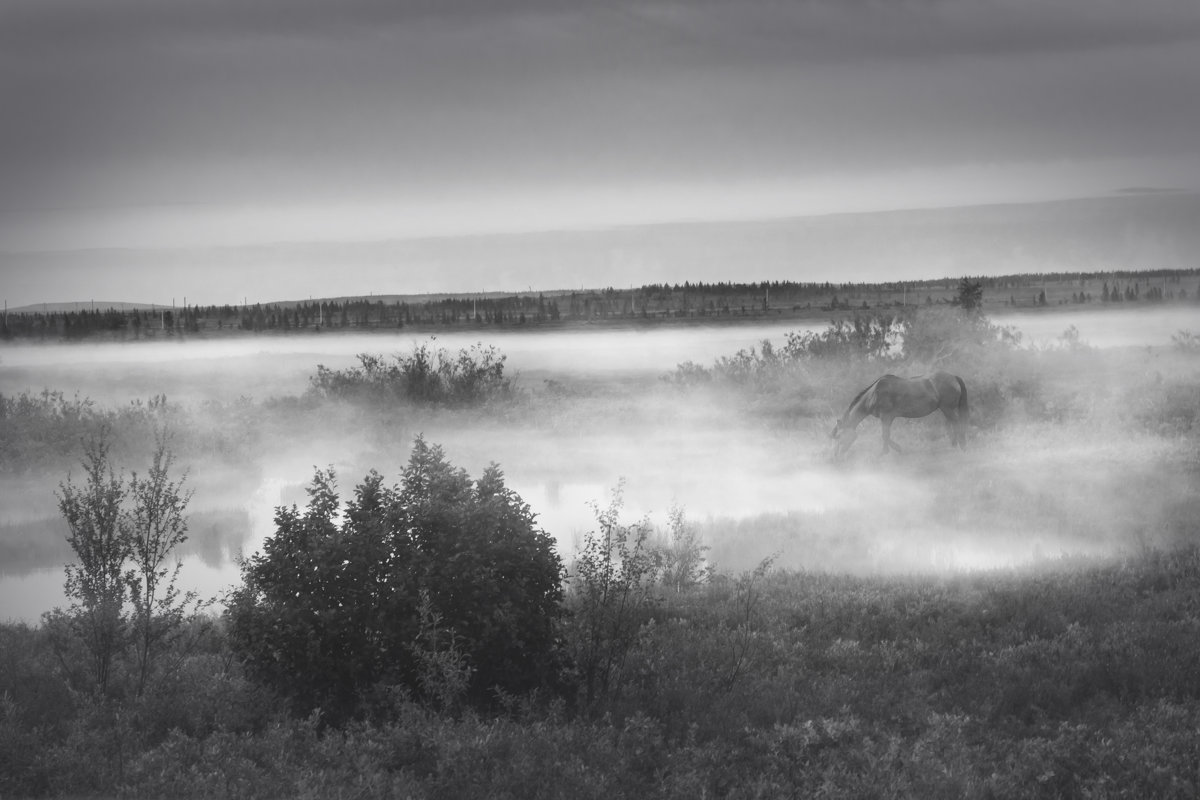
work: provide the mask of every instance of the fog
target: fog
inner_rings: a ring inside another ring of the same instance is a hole
[[[1103,348],[1164,345],[1170,342],[1173,336],[1181,330],[1196,331],[1200,324],[1200,307],[1194,306],[1150,310],[1125,308],[1096,310],[1068,306],[1062,313],[1020,312],[994,315],[993,321],[1002,325],[1011,325],[1023,333],[1023,342],[1030,345],[1042,345],[1053,343],[1070,324],[1079,330],[1082,339],[1092,346]]]
[[[99,408],[123,408],[165,393],[182,468],[193,491],[183,584],[213,597],[239,581],[235,557],[254,552],[271,532],[275,506],[306,503],[305,489],[316,467],[334,466],[344,500],[370,468],[397,482],[417,434],[443,447],[450,461],[476,477],[493,461],[559,543],[564,560],[594,523],[592,504],[607,505],[611,492],[624,480],[624,520],[663,523],[675,504],[709,548],[708,558],[719,569],[737,573],[772,555],[781,566],[814,570],[899,574],[1024,567],[1062,558],[1111,556],[1168,536],[1195,501],[1195,447],[1187,439],[1132,428],[1108,409],[1150,373],[1196,377],[1198,359],[1168,348],[1173,333],[1198,327],[1198,312],[1175,308],[1145,312],[1109,311],[996,316],[996,323],[1015,325],[1035,349],[1048,349],[1070,324],[1096,349],[1069,356],[1082,372],[1098,374],[1089,358],[1103,361],[1103,382],[1062,390],[1048,377],[1044,396],[1071,398],[1060,415],[1010,413],[1001,424],[972,427],[968,452],[951,451],[942,416],[898,421],[892,433],[905,455],[879,457],[879,422],[868,420],[846,462],[830,461],[827,430],[854,394],[836,374],[808,395],[793,386],[761,396],[733,390],[681,390],[659,379],[684,360],[704,364],[804,327],[786,324],[491,334],[439,334],[431,344],[454,351],[483,340],[502,351],[522,396],[512,406],[472,410],[371,408],[343,402],[299,403],[319,362],[334,369],[352,366],[357,353],[403,353],[427,339],[409,334],[285,336],[160,344],[7,346],[0,350],[0,392],[8,396],[51,389],[93,400]],[[78,477],[81,446],[66,442],[62,456],[0,474],[0,617],[32,620],[62,601],[63,564],[71,558],[53,493],[68,471]],[[125,471],[145,471],[147,454],[134,443],[113,453]]]

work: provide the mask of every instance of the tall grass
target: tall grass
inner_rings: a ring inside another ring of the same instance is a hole
[[[863,578],[779,570],[742,579],[719,574],[706,583],[662,595],[628,654],[622,691],[604,716],[578,714],[553,697],[511,698],[496,715],[436,712],[397,695],[379,705],[377,719],[336,729],[281,714],[274,699],[241,677],[217,630],[203,647],[186,654],[176,681],[118,708],[70,692],[54,669],[43,630],[3,625],[0,653],[0,792],[19,795],[114,793],[136,796],[215,797],[391,797],[686,797],[707,796],[954,797],[1195,796],[1195,729],[1200,720],[1200,618],[1200,547],[1169,551],[1149,551],[1115,562],[1063,562],[1031,573],[993,572],[939,579]]]

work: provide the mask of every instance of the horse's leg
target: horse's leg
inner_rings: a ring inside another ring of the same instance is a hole
[[[894,417],[890,416],[881,416],[881,421],[883,444],[883,449],[882,454],[886,455],[890,448],[899,454],[903,451],[891,440],[890,433],[891,427]]]
[[[947,409],[943,409],[947,424],[951,441],[952,447],[959,445],[959,428],[957,416],[952,410]]]

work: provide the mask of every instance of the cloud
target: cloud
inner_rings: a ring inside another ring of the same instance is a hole
[[[387,203],[400,207],[469,195],[545,189],[547,196],[659,183],[680,187],[776,180],[798,183],[837,176],[991,164],[1198,156],[1194,133],[1200,126],[1200,6],[1189,0],[1150,0],[1135,5],[1108,0],[999,0],[870,2],[865,0],[619,2],[546,0],[350,0],[203,0],[192,2],[9,0],[0,15],[0,101],[9,112],[0,131],[0,213],[149,206]]]
[[[33,48],[48,41],[80,45],[230,36],[297,35],[332,36],[423,24],[448,26],[490,25],[515,19],[552,18],[632,19],[704,45],[722,41],[735,49],[748,40],[818,46],[822,52],[860,56],[865,52],[919,55],[943,52],[1020,52],[1171,43],[1195,39],[1200,33],[1200,11],[1191,0],[1145,0],[1136,4],[1112,0],[1069,0],[1049,3],[1038,0],[897,0],[684,0],[652,2],[624,0],[359,0],[200,0],[196,2],[148,2],[144,0],[7,0],[0,42],[8,49]]]

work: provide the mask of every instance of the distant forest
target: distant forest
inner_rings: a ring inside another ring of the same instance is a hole
[[[879,283],[794,282],[646,284],[640,287],[530,293],[445,296],[378,296],[231,305],[114,308],[79,302],[74,309],[28,307],[4,313],[0,336],[9,340],[151,339],[167,336],[310,332],[351,329],[356,331],[405,329],[549,327],[588,323],[646,323],[685,320],[715,321],[772,317],[844,316],[855,312],[900,313],[909,308],[948,303],[957,295],[960,278]],[[1181,270],[1032,274],[966,278],[983,286],[983,306],[989,311],[1089,304],[1112,306],[1133,303],[1200,303],[1200,269]]]

